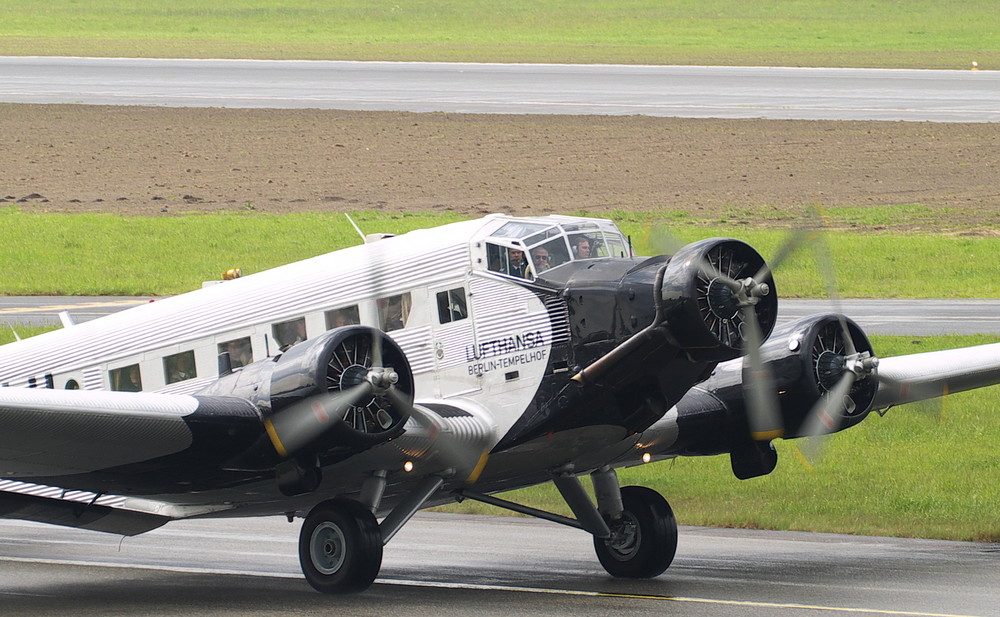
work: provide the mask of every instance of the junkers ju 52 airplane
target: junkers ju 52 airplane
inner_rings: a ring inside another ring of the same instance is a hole
[[[298,542],[302,571],[313,588],[333,594],[367,589],[379,572],[384,546],[419,509],[460,499],[480,500],[591,532],[598,558],[611,576],[637,578],[658,576],[676,553],[677,525],[666,499],[646,487],[620,487],[615,469],[675,457],[728,453],[738,478],[768,474],[777,462],[771,440],[837,432],[859,422],[875,409],[1000,382],[1000,344],[879,360],[859,326],[841,314],[818,314],[775,328],[778,300],[771,270],[753,247],[734,239],[709,239],[684,246],[669,256],[635,258],[625,237],[611,221],[561,216],[522,218],[496,215],[374,241],[145,305],[0,347],[0,515],[133,536],[180,518],[279,515],[304,518]],[[553,481],[576,518],[544,512],[496,497],[501,491]],[[580,477],[591,476],[595,498],[588,496]]]

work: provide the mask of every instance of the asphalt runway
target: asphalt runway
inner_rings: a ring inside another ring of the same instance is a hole
[[[856,321],[870,334],[905,335],[921,336],[943,334],[989,334],[1000,335],[1000,299],[964,300],[848,299],[840,301],[840,310]],[[67,311],[77,323],[110,314],[152,300],[148,297],[63,297],[24,296],[20,297],[0,297],[0,324],[19,325],[59,325],[59,312]],[[780,299],[779,304],[779,321],[788,320],[812,314],[833,311],[835,306],[827,299]]]
[[[969,122],[1000,122],[1000,71],[979,71],[826,68],[437,63],[24,57],[0,57],[0,101],[19,103],[69,103],[187,107],[300,108],[359,110],[396,110],[420,112],[613,115],[626,114],[683,117]]]
[[[314,592],[300,576],[295,552],[299,525],[276,518],[229,521],[180,521],[141,536],[129,538],[15,521],[0,521],[0,604],[3,615],[246,615],[310,614],[435,616],[440,615],[714,615],[1000,615],[1000,545],[800,533],[682,527],[677,557],[668,572],[652,580],[630,581],[611,579],[598,564],[589,537],[583,532],[532,519],[421,513],[387,546],[381,575],[371,590],[357,596],[329,597]]]

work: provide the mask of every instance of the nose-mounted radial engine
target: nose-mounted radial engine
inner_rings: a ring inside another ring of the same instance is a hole
[[[527,414],[501,443],[501,447],[570,428],[607,425],[618,426],[629,432],[640,432],[664,415],[696,383],[703,380],[719,362],[738,357],[769,334],[775,324],[777,299],[770,270],[754,248],[734,239],[711,239],[687,245],[673,255],[651,258],[637,265],[632,259],[614,259],[568,264],[537,281],[555,288],[566,301],[572,344],[570,382],[553,379],[539,391],[540,404],[535,414]]]

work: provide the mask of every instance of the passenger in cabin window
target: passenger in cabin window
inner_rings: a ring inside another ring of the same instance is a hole
[[[226,344],[226,350],[229,355],[232,369],[239,368],[252,363],[252,349],[249,340],[247,338],[230,341]]]
[[[138,392],[142,390],[142,387],[140,373],[138,365],[132,365],[127,372],[125,381],[120,386],[118,390],[130,392]]]
[[[307,339],[305,319],[303,318],[277,324],[272,327],[272,333],[281,351],[285,351],[292,346]]]
[[[167,376],[167,383],[170,384],[194,378],[196,374],[193,362],[193,354],[187,353],[182,353],[168,359],[169,370]]]
[[[527,277],[527,263],[524,257],[524,252],[520,250],[512,248],[508,250],[508,274],[514,276],[525,278]]]
[[[388,332],[401,329],[406,326],[411,307],[411,297],[409,293],[378,299],[377,303],[379,315],[379,322],[383,331]]]
[[[328,329],[343,327],[358,323],[356,316],[351,314],[352,313],[350,309],[340,309],[331,312],[328,321]]]
[[[387,332],[400,329],[404,327],[401,296],[393,296],[393,297],[381,300],[384,306],[383,313],[383,330]]]

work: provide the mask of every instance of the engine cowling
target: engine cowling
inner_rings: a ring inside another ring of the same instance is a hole
[[[748,334],[748,302],[761,332],[760,340],[766,339],[774,327],[777,315],[777,296],[772,275],[759,253],[749,245],[739,240],[714,238],[689,244],[678,250],[670,259],[664,272],[662,284],[663,311],[667,327],[681,346],[694,360],[716,362],[726,361],[744,355]],[[745,291],[734,290],[736,282],[746,287]]]
[[[340,449],[358,451],[385,442],[401,433],[412,408],[414,381],[408,361],[399,346],[382,331],[369,327],[357,325],[338,328],[293,346],[280,355],[257,362],[221,379],[202,394],[239,396],[250,400],[260,410],[272,442],[283,457],[309,452],[319,452]]]
[[[818,401],[833,388],[844,372],[845,348],[840,316],[832,314],[807,317],[778,326],[761,348],[761,358],[772,378],[771,386],[780,409],[784,438],[809,437],[806,424]],[[748,422],[748,380],[755,378],[751,369],[742,358],[718,365],[710,378],[692,390],[678,403],[677,438],[664,452],[689,455],[711,455],[738,450],[753,443]],[[867,376],[855,381],[848,393],[849,400],[838,417],[832,419],[830,431],[839,431],[859,423],[870,411],[878,388],[877,379]],[[871,343],[856,322],[843,317],[858,354],[872,353]]]
[[[807,317],[781,326],[761,348],[761,358],[772,374],[783,418],[786,438],[810,436],[809,427],[805,426],[810,412],[819,399],[833,390],[845,371],[845,359],[848,354],[844,331],[846,326],[857,354],[874,355],[871,344],[863,330],[852,319],[834,314]],[[866,375],[854,381],[845,398],[840,416],[832,419],[828,432],[834,432],[853,426],[863,420],[871,409],[878,389],[877,379]],[[745,368],[743,379],[749,379]]]

